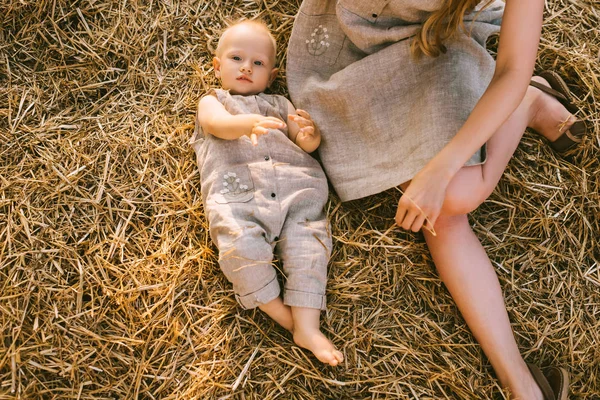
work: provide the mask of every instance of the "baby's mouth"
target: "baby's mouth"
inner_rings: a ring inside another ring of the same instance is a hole
[[[238,76],[237,80],[246,81],[250,83],[254,82],[248,77],[244,75],[243,75],[239,77]]]

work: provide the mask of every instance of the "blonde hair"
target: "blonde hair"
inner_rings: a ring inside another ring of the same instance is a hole
[[[277,44],[276,40],[265,22],[261,20],[254,20],[241,19],[231,22],[226,22],[227,27],[222,30],[215,52],[218,56],[220,51],[222,40],[226,32],[237,26],[243,25],[247,25],[263,30],[269,37],[272,43],[274,52],[273,53],[275,58],[277,54]]]
[[[465,15],[473,11],[482,0],[444,0],[441,8],[433,12],[425,21],[418,32],[411,45],[411,51],[412,55],[418,58],[422,55],[436,57],[446,52],[446,48],[443,42],[451,37],[461,29],[466,31],[463,19]],[[488,0],[479,12],[492,3],[492,0]]]

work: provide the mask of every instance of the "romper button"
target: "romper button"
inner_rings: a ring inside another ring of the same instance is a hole
[[[372,16],[373,18],[377,18],[378,15],[374,13],[373,15],[372,13]]]
[[[279,239],[279,237],[277,236],[275,236],[274,241],[278,241]]]
[[[265,156],[264,159],[265,161],[269,161],[270,157],[269,156]]]
[[[276,194],[275,193],[271,193],[271,197],[274,198],[276,197]]]

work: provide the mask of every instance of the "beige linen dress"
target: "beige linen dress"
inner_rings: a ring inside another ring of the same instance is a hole
[[[481,11],[481,5],[471,14],[464,18],[468,33],[462,32],[446,43],[447,52],[436,58],[423,57],[416,61],[410,54],[411,38],[428,15],[439,6],[440,0],[391,0],[385,1],[335,0],[304,0],[295,21],[288,49],[287,78],[291,98],[296,107],[307,110],[320,128],[323,138],[319,152],[325,171],[343,202],[377,193],[408,181],[451,140],[471,112],[492,78],[495,62],[485,48],[485,42],[490,34],[498,32],[504,6],[503,1],[497,0]],[[485,148],[472,156],[467,165],[482,163],[485,159]]]

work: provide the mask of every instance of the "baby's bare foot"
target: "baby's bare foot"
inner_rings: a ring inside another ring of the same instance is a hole
[[[343,361],[344,358],[342,353],[336,349],[332,343],[326,338],[320,330],[307,330],[295,329],[293,336],[294,342],[301,347],[309,350],[322,362],[332,366],[336,366]]]

